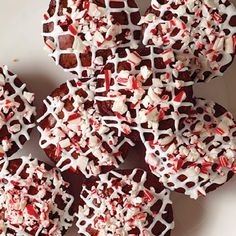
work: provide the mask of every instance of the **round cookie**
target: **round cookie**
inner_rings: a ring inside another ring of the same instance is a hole
[[[224,71],[229,67],[233,60],[235,52],[236,32],[236,8],[227,0],[223,1],[219,0],[205,0],[169,1],[165,0],[161,1],[153,0],[151,6],[139,23],[143,25],[142,40],[143,44],[149,46],[154,45],[159,48],[166,49],[172,48],[179,59],[188,63],[192,73],[192,79],[196,82],[200,82],[207,81],[215,77],[222,76]]]
[[[110,127],[115,128],[120,134],[124,134],[134,140],[140,140],[144,141],[144,133],[150,133],[149,129],[152,125],[154,129],[161,123],[166,126],[166,117],[171,113],[185,113],[188,111],[189,101],[192,96],[192,82],[187,68],[179,61],[177,61],[173,52],[167,52],[153,48],[148,48],[141,46],[136,50],[128,50],[130,49],[121,50],[108,60],[110,61],[104,67],[102,71],[97,77],[96,100],[100,113],[103,117],[103,121]]]
[[[77,216],[78,219],[76,224],[79,230],[78,232],[80,236],[89,235],[93,236],[98,235],[132,235],[169,236],[174,226],[173,219],[172,204],[169,198],[170,193],[163,185],[159,183],[157,178],[140,169],[136,169],[132,170],[124,170],[114,171],[86,180],[82,190],[78,213]]]
[[[113,54],[118,47],[136,48],[140,38],[140,26],[137,25],[141,17],[137,5],[134,0],[121,1],[111,0],[51,0],[48,11],[44,16],[43,27],[43,35],[46,48],[49,52],[49,56],[55,60],[56,64],[60,65],[67,71],[78,74],[79,77],[88,77],[94,74],[95,70],[99,70],[105,63],[108,56]]]
[[[102,123],[102,117],[97,111],[96,103],[94,101],[94,92],[96,84],[94,80],[80,79],[74,79],[63,84],[44,100],[44,109],[42,115],[38,120],[39,124],[38,130],[41,132],[40,145],[45,151],[49,158],[56,162],[57,167],[62,171],[69,169],[74,172],[78,173],[82,172],[87,177],[98,174],[119,166],[126,156],[129,148],[133,144],[129,139],[122,136],[118,136],[117,132]]]
[[[13,73],[9,72],[7,66],[2,67],[4,68],[0,68],[0,159],[5,155],[10,156],[15,153],[18,149],[22,148],[23,144],[30,138],[29,135],[32,129],[36,125],[34,124],[35,116],[35,107],[33,106],[34,94],[29,92],[26,88],[26,85],[21,82]]]
[[[64,182],[59,172],[55,169],[29,156],[25,156],[21,157],[8,157],[0,160],[0,209],[1,213],[0,226],[0,235],[38,235],[44,236],[51,235],[64,235],[66,230],[72,225],[73,218],[72,213],[72,204],[74,200],[72,196],[68,192],[68,183]]]
[[[236,171],[236,124],[233,119],[232,115],[221,106],[213,102],[209,102],[202,99],[196,99],[194,106],[191,111],[188,118],[181,121],[178,125],[178,129],[175,133],[162,131],[164,132],[155,135],[159,137],[155,141],[149,141],[145,142],[146,151],[146,155],[145,159],[153,173],[159,177],[161,182],[168,188],[188,195],[192,198],[197,199],[201,194],[205,196],[208,192],[212,191],[229,180]]]

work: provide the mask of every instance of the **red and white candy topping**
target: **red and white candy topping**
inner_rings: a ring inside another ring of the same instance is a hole
[[[62,171],[69,169],[75,172],[80,171],[87,177],[101,173],[111,168],[117,167],[124,159],[130,145],[134,145],[130,140],[121,136],[119,138],[116,132],[102,123],[102,118],[97,109],[94,99],[95,82],[91,80],[81,83],[79,79],[73,79],[75,80],[68,81],[58,89],[54,91],[52,96],[48,96],[46,100],[44,100],[45,108],[45,112],[38,121],[39,125],[38,129],[41,134],[40,145],[46,152],[56,163],[58,168]]]
[[[217,76],[221,76],[226,69],[231,63],[235,53],[236,31],[236,8],[227,0],[222,1],[218,0],[163,0],[165,1],[152,0],[152,3],[145,16],[141,20],[139,24],[144,26],[143,39],[144,45],[154,45],[160,48],[167,49],[172,48],[179,57],[188,62],[195,82],[209,80]]]
[[[34,118],[36,113],[35,108],[32,104],[34,99],[34,94],[27,91],[26,89],[26,85],[21,82],[17,77],[17,76],[8,71],[7,65],[0,69],[0,159],[5,155],[10,156],[20,148],[22,148],[24,142],[30,138],[29,134],[31,130],[35,125],[34,122]]]
[[[179,128],[175,133],[169,132],[158,134],[159,138],[155,141],[149,141],[145,142],[146,150],[146,161],[153,173],[159,177],[161,182],[169,189],[184,193],[195,199],[202,195],[206,195],[206,193],[213,190],[218,186],[224,184],[232,176],[236,169],[236,125],[231,114],[218,104],[200,99],[196,99],[195,104],[188,117],[178,126]]]
[[[0,160],[0,209],[1,213],[0,226],[0,235],[36,235],[51,236],[62,235],[72,224],[73,218],[70,212],[72,204],[74,200],[72,196],[67,193],[68,183],[64,182],[59,172],[55,169],[46,167],[45,164],[28,156],[17,158],[10,157]]]
[[[192,94],[191,86],[193,83],[190,79],[187,68],[183,65],[180,69],[179,66],[181,62],[175,59],[175,55],[169,51],[157,52],[153,49],[149,50],[149,48],[145,54],[143,48],[137,51],[124,50],[119,56],[118,52],[113,58],[109,59],[109,63],[104,68],[104,73],[98,74],[96,94],[95,98],[97,102],[100,112],[103,116],[102,119],[108,126],[116,129],[122,134],[129,135],[133,131],[138,132],[143,142],[145,141],[144,134],[150,132],[150,128],[155,130],[159,128],[159,124],[162,120],[173,119],[180,119],[187,114],[181,114],[180,108],[192,106],[188,101]],[[157,68],[161,63],[162,69]],[[160,62],[160,64],[156,62],[157,58]]]
[[[104,54],[106,54],[104,50],[114,51],[118,47],[125,47],[136,48],[140,37],[140,28],[137,24],[140,18],[139,10],[136,4],[133,0],[122,1],[122,0],[117,1],[103,0],[105,1],[85,0],[77,1],[69,0],[66,4],[59,0],[52,0],[47,14],[45,14],[43,23],[44,27],[43,34],[46,48],[49,52],[51,57],[53,57],[57,64],[63,65],[60,61],[65,59],[67,54],[68,59],[74,61],[73,64],[63,68],[67,71],[74,72],[81,76],[85,70],[88,77],[93,74],[96,67],[103,65]],[[86,63],[83,63],[83,57],[87,57]]]
[[[100,175],[96,178],[85,182],[81,195],[81,200],[77,216],[78,218],[77,225],[79,235],[96,235],[100,236],[105,235],[123,235],[160,236],[170,235],[170,232],[174,225],[171,204],[172,204],[169,198],[169,191],[162,186],[158,181],[158,179],[151,178],[145,171],[138,169],[133,170],[113,171],[107,174]]]
[[[119,136],[123,133],[126,135],[130,134],[131,132],[130,124],[135,122],[135,116],[137,115],[132,113],[135,111],[135,106],[139,106],[139,104],[143,97],[145,91],[142,85],[151,75],[152,71],[145,66],[141,68],[140,73],[136,75],[132,74],[131,70],[135,68],[142,60],[140,55],[136,52],[132,52],[127,49],[125,53],[126,54],[125,58],[122,58],[122,61],[128,63],[129,68],[122,70],[119,73],[118,64],[121,62],[117,53],[115,57],[110,60],[108,64],[114,66],[115,72],[111,70],[106,70],[98,76],[97,83],[96,96],[95,98],[98,103],[98,108],[100,109],[100,113],[103,115],[102,120],[109,126],[115,128],[119,131]],[[113,114],[113,116],[107,116],[108,112]],[[111,107],[106,107],[106,105],[110,106],[112,103]],[[102,108],[106,108],[104,112]]]

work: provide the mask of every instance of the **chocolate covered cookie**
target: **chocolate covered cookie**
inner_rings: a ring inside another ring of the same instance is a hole
[[[44,100],[44,108],[42,116],[38,119],[39,124],[38,128],[41,134],[40,145],[45,151],[49,158],[56,162],[57,167],[63,171],[69,169],[77,173],[83,173],[86,177],[104,172],[116,167],[123,161],[127,154],[129,147],[133,145],[132,141],[122,136],[118,136],[116,131],[102,123],[102,117],[99,113],[94,98],[94,94],[96,83],[92,80],[84,80],[74,79],[63,84]]]
[[[125,170],[113,171],[109,173],[101,175],[97,177],[86,180],[81,195],[81,199],[79,209],[77,215],[78,220],[76,224],[78,228],[78,232],[80,236],[87,235],[140,235],[144,236],[148,235],[163,236],[169,236],[174,225],[173,220],[172,204],[169,198],[169,191],[161,184],[160,184],[155,176],[151,175],[140,169],[136,169],[132,170]]]
[[[152,0],[151,6],[147,11],[145,15],[139,23],[143,27],[142,36],[142,41],[144,45],[157,47],[161,49],[172,49],[176,54],[177,58],[189,64],[193,81],[198,82],[203,82],[222,75],[232,62],[235,54],[236,16],[236,8],[228,1],[214,0],[210,1],[206,0],[169,1],[165,0],[161,1],[156,0]]]
[[[52,168],[40,161],[29,156],[25,156],[21,157],[9,157],[0,160],[0,211],[1,215],[0,222],[0,235],[14,235],[18,236],[23,235],[38,235],[42,236],[57,235],[64,235],[66,231],[72,224],[73,219],[72,204],[74,199],[68,192],[68,183],[65,182],[60,174],[56,169]]]
[[[208,192],[212,191],[229,180],[235,172],[236,160],[236,124],[231,114],[223,107],[213,102],[209,102],[202,99],[196,99],[193,107],[187,118],[183,120],[178,126],[178,130],[174,133],[166,131],[156,134],[160,138],[155,141],[149,141],[145,142],[146,150],[146,161],[149,165],[152,173],[160,177],[160,181],[168,188],[185,194],[195,199],[202,195],[206,195]]]
[[[107,58],[115,52],[117,48],[127,47],[136,48],[140,38],[140,26],[137,25],[140,19],[140,15],[139,10],[134,0],[121,1],[99,0],[51,0],[48,11],[44,16],[43,27],[43,34],[46,49],[49,51],[49,56],[53,58],[57,64],[61,65],[65,70],[79,75],[79,77],[87,77],[92,75],[105,64]]]

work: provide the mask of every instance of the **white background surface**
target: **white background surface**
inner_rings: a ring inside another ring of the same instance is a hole
[[[41,35],[41,21],[43,13],[47,10],[49,0],[39,0],[41,1],[27,0],[22,1],[16,0],[9,0],[5,1],[1,0],[0,11],[0,67],[4,64],[8,65],[11,71],[18,74],[22,81],[27,83],[27,87],[36,94],[36,103],[37,109],[40,109],[43,99],[60,84],[74,76],[64,72],[60,67],[55,66],[53,60],[47,56],[47,52],[43,51],[43,41]],[[236,222],[236,178],[233,178],[231,181],[216,191],[197,201],[191,200],[180,194],[173,193],[172,196],[176,227],[171,236],[236,236],[235,226]],[[225,74],[223,78],[214,80],[207,84],[203,84],[195,86],[195,95],[216,101],[228,109],[236,116],[236,77],[236,60],[231,67]],[[31,135],[31,139],[17,155],[22,154],[26,155],[30,153],[37,158],[48,161],[43,151],[39,148],[38,143],[39,135],[36,128]],[[136,0],[143,12],[151,1]],[[76,229],[72,228],[67,234],[67,236],[72,236],[76,235]],[[140,166],[133,163],[133,167]],[[139,154],[140,159],[144,158]]]

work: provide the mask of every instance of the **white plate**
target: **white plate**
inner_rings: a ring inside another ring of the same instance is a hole
[[[56,66],[51,58],[47,57],[47,53],[43,49],[43,41],[41,35],[41,21],[43,13],[47,10],[49,0],[42,0],[38,1],[28,0],[21,1],[17,0],[1,1],[0,9],[0,65],[7,64],[10,70],[18,74],[23,81],[27,83],[29,89],[36,93],[36,104],[38,108],[42,105],[42,99],[60,84],[74,76],[64,72],[61,68]],[[234,228],[236,220],[236,178],[233,178],[230,182],[206,197],[196,201],[189,199],[180,194],[173,193],[172,198],[174,205],[174,211],[176,226],[175,230],[172,232],[172,236],[235,236],[236,232]],[[216,101],[228,109],[236,116],[236,60],[229,70],[225,73],[224,77],[213,81],[207,84],[203,84],[195,86],[195,94],[202,97]],[[40,159],[48,161],[43,151],[39,148],[38,143],[39,135],[36,128],[31,135],[31,139],[17,155],[33,153],[31,154]],[[143,12],[151,1],[138,0],[138,2]],[[72,228],[66,235],[71,236],[76,235],[76,229]],[[134,162],[132,166],[137,166]]]

